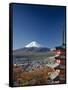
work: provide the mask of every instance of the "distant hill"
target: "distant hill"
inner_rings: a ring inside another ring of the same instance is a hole
[[[15,54],[19,55],[18,54],[31,53],[38,53],[47,52],[51,50],[49,48],[39,47],[40,48],[36,47],[27,48],[23,47],[25,48],[21,48],[19,49],[13,50],[13,55],[17,55]]]

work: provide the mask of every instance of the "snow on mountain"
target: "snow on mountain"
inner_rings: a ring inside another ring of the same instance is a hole
[[[39,48],[40,46],[40,44],[35,41],[33,41],[31,42],[24,47],[27,48],[36,47]]]

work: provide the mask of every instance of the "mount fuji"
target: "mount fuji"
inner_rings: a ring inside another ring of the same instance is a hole
[[[29,43],[22,48],[14,50],[13,53],[14,55],[18,54],[16,55],[20,54],[18,55],[25,53],[39,53],[46,52],[50,51],[50,48],[44,47],[41,46],[38,42],[34,41],[33,41]]]

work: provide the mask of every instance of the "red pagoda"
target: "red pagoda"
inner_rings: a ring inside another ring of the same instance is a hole
[[[60,72],[58,78],[55,79],[60,81],[58,82],[61,84],[67,83],[66,82],[66,50],[65,37],[65,33],[63,29],[63,41],[62,39],[63,42],[61,46],[54,48],[56,49],[55,52],[57,56],[55,58],[56,62],[61,64],[58,65],[60,66],[58,66],[54,69],[57,70],[57,69],[61,71]]]

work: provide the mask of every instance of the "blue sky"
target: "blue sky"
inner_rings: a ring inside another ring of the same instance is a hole
[[[61,43],[62,39],[62,34],[63,26],[65,19],[65,7],[61,7],[63,6],[59,7],[55,6],[56,7],[52,6],[51,7],[49,6],[44,6],[46,5],[41,6],[33,5],[17,4],[14,4],[12,5],[13,9],[13,49],[21,48],[24,47],[24,46],[32,41],[36,41],[40,44],[42,45],[40,46],[52,48],[56,46],[59,46],[62,42]]]

